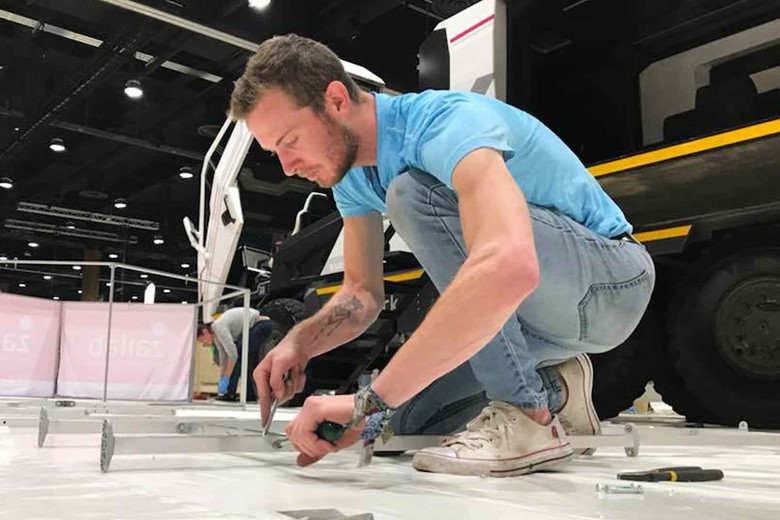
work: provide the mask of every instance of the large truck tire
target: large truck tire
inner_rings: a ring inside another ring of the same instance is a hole
[[[687,390],[721,424],[733,426],[744,420],[752,427],[780,429],[780,247],[747,247],[736,249],[732,247],[730,251],[706,255],[704,264],[695,266],[678,299],[679,307],[673,310],[669,320],[670,334],[669,351]]]
[[[285,334],[295,325],[305,318],[305,311],[303,302],[289,298],[278,298],[267,303],[258,309],[261,315],[267,316],[276,322],[284,332]]]
[[[276,347],[279,343],[295,325],[305,319],[306,315],[303,302],[294,299],[286,298],[280,298],[267,303],[258,309],[261,315],[269,317],[272,322],[272,329],[271,333],[263,345],[260,354],[259,361],[262,361],[271,350]],[[307,377],[306,386],[302,392],[293,397],[287,406],[301,406],[303,402],[313,391],[313,387],[310,381],[310,377]]]
[[[621,345],[605,353],[590,355],[594,370],[593,402],[600,420],[606,420],[614,417],[631,406],[636,398],[642,395],[649,380],[649,360],[652,352],[664,343],[660,322],[653,306],[651,305],[630,337]]]
[[[663,345],[655,351],[649,367],[650,377],[653,383],[655,391],[660,394],[663,402],[671,407],[678,414],[684,416],[688,424],[718,424],[719,420],[717,416],[708,410],[704,406],[687,388],[683,379],[676,371],[673,360],[667,345]]]

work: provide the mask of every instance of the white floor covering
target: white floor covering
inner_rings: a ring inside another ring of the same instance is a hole
[[[337,509],[346,516],[372,512],[376,520],[389,519],[665,519],[780,519],[780,444],[776,447],[642,446],[639,457],[627,458],[621,448],[601,448],[594,456],[579,458],[557,471],[502,479],[424,474],[412,469],[410,455],[393,458],[375,458],[370,467],[358,469],[353,451],[334,455],[309,468],[297,468],[292,453],[115,456],[109,474],[99,472],[99,435],[51,435],[42,449],[37,447],[37,429],[0,427],[0,519],[26,520],[39,519],[286,519],[279,511],[310,509]],[[617,472],[685,465],[722,469],[726,475],[723,481],[706,483],[642,483],[644,495],[604,495],[596,492],[596,484],[628,484],[615,479]]]

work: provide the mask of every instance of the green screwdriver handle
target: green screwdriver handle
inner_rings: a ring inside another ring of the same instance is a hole
[[[346,430],[346,426],[330,421],[325,421],[320,423],[316,432],[318,437],[331,443],[337,442],[342,436]]]

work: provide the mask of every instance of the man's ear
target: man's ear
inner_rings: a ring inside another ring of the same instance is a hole
[[[350,101],[349,93],[346,87],[342,82],[334,80],[329,83],[325,91],[325,101],[324,106],[326,111],[333,116],[340,115],[345,115],[349,110]]]

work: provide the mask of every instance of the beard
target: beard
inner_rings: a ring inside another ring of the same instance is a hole
[[[356,161],[359,148],[359,140],[357,135],[350,129],[338,123],[327,114],[323,113],[322,117],[332,137],[330,145],[329,157],[334,167],[334,178],[317,183],[321,188],[330,188],[339,183],[354,165]]]

